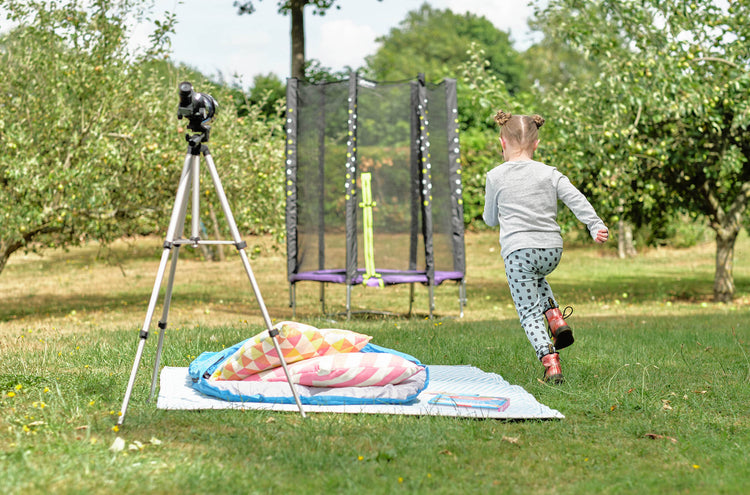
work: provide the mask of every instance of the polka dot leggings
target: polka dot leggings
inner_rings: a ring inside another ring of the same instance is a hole
[[[562,248],[547,249],[539,248],[523,249],[512,252],[505,261],[506,274],[511,294],[522,326],[539,359],[550,352],[553,347],[544,322],[544,312],[553,307],[557,307],[551,288],[545,278],[556,268],[560,261],[562,254]],[[549,299],[553,300],[555,306],[549,306]]]

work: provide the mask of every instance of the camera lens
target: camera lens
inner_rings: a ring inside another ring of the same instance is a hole
[[[179,84],[180,106],[183,107],[188,107],[192,104],[193,94],[193,85],[189,82],[186,81]]]

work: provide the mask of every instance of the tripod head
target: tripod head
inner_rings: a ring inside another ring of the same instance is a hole
[[[210,124],[213,119],[218,106],[217,101],[209,94],[195,92],[191,83],[186,81],[179,84],[179,94],[178,119],[187,118],[188,122],[188,129],[198,134],[191,136],[186,134],[186,140],[194,146],[209,140]]]

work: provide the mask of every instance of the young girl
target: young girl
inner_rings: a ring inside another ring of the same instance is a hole
[[[541,116],[513,115],[498,110],[494,120],[501,126],[500,137],[505,162],[488,172],[486,178],[486,189],[483,219],[490,226],[500,225],[499,241],[510,291],[523,328],[544,368],[544,380],[560,384],[563,380],[558,351],[572,344],[574,340],[571,329],[565,322],[545,276],[556,268],[562,255],[563,240],[556,219],[559,199],[563,202],[588,229],[593,239],[599,244],[608,241],[608,229],[583,194],[570,183],[569,179],[555,168],[533,160],[533,155],[539,143],[538,130],[545,122]],[[548,322],[551,339],[544,325],[544,317]]]

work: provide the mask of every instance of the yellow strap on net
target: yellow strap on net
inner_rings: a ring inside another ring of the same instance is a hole
[[[374,252],[373,219],[373,208],[377,204],[372,201],[371,180],[372,182],[371,173],[361,173],[361,186],[363,202],[358,205],[363,209],[363,233],[364,241],[365,273],[362,284],[366,285],[369,279],[374,277],[378,279],[379,286],[383,288],[384,284],[381,275],[377,273],[375,269]]]

